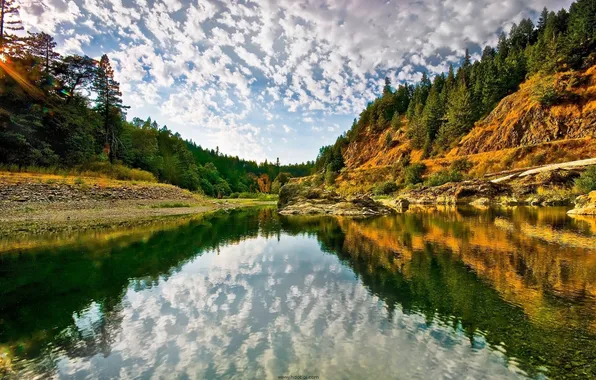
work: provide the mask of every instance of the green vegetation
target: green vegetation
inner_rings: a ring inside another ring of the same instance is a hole
[[[188,203],[180,202],[166,202],[157,204],[151,206],[151,208],[181,208],[192,207],[192,205]]]
[[[579,192],[583,193],[587,193],[592,191],[596,191],[596,166],[591,166],[578,178],[575,181],[575,185]]]
[[[397,191],[399,189],[398,188],[397,184],[393,181],[386,181],[376,186],[373,190],[373,194],[377,196],[384,195],[388,195],[393,193]]]
[[[459,171],[453,170],[445,170],[435,173],[428,178],[424,183],[427,186],[432,186],[430,187],[439,186],[451,182],[459,182],[463,180],[463,176]]]
[[[529,76],[538,73],[548,75],[561,71],[584,69],[596,63],[596,2],[592,0],[579,0],[571,5],[568,11],[563,9],[555,13],[544,9],[536,26],[529,18],[522,20],[511,28],[509,35],[502,33],[496,47],[486,46],[479,60],[473,63],[467,51],[457,71],[451,66],[448,72],[431,78],[424,72],[420,82],[414,85],[400,84],[394,92],[387,78],[382,95],[368,105],[354,121],[351,129],[337,140],[335,145],[322,149],[314,165],[319,170],[326,168],[332,151],[336,156],[346,144],[366,138],[365,131],[380,132],[390,127],[397,129],[401,128],[401,117],[407,117],[407,132],[415,149],[423,149],[424,157],[430,157],[445,151],[454,145],[473,127],[474,123],[486,115],[506,96],[516,91],[521,83]],[[565,97],[564,90],[547,87],[536,89],[536,99],[545,106],[554,104]],[[343,159],[334,157],[339,164]],[[578,84],[570,81],[571,86]]]
[[[426,165],[421,163],[417,163],[408,166],[405,168],[405,172],[404,181],[406,185],[414,185],[423,182],[423,175],[426,170]]]
[[[456,160],[452,162],[451,167],[451,171],[456,171],[462,173],[466,173],[473,167],[473,163],[468,160],[468,159],[464,157]]]
[[[229,197],[229,198],[234,199],[251,199],[263,201],[272,201],[277,200],[277,194],[254,193],[247,192],[244,192],[240,193],[232,193]]]
[[[274,163],[249,161],[221,154],[218,149],[210,150],[184,139],[151,119],[127,121],[119,84],[114,78],[114,71],[108,56],[104,54],[98,62],[90,57],[76,55],[62,56],[55,51],[56,44],[52,36],[45,33],[31,33],[26,37],[18,37],[13,30],[22,30],[18,4],[13,0],[5,0],[0,20],[4,31],[0,38],[4,61],[0,68],[0,165],[16,167],[19,172],[32,168],[46,168],[53,172],[73,172],[77,175],[109,176],[116,179],[168,183],[212,196],[225,196],[235,192],[269,192],[272,186],[271,181],[283,172],[293,176],[311,175],[314,162],[282,166],[278,160]]]

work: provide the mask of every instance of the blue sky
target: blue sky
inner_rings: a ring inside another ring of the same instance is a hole
[[[127,117],[149,117],[205,147],[219,147],[222,152],[260,161],[279,157],[282,163],[300,162],[314,159],[321,145],[332,144],[337,136],[349,128],[354,117],[381,92],[384,77],[389,76],[395,84],[419,80],[422,70],[433,74],[445,71],[450,63],[458,64],[466,47],[477,53],[486,44],[495,44],[499,32],[510,28],[512,23],[529,16],[535,18],[544,6],[556,10],[571,5],[568,0],[399,0],[80,0],[20,0],[22,17],[27,30],[48,32],[55,37],[63,54],[85,54],[96,58],[107,52],[112,61],[127,105],[131,106]]]

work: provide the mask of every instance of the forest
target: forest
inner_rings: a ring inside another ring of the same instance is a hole
[[[579,0],[571,5],[569,10],[551,11],[545,8],[541,13],[536,25],[528,18],[514,24],[508,34],[501,33],[497,47],[487,46],[483,49],[480,59],[472,63],[470,53],[466,50],[465,57],[456,71],[452,65],[447,72],[431,78],[424,71],[421,81],[413,85],[407,83],[401,84],[394,90],[389,79],[385,78],[385,85],[381,96],[368,104],[347,132],[337,138],[335,144],[321,148],[314,168],[332,179],[344,165],[342,151],[349,143],[360,140],[366,127],[378,132],[387,130],[386,139],[389,145],[392,140],[392,134],[403,128],[411,140],[413,148],[423,150],[423,158],[438,156],[454,147],[464,135],[471,130],[475,123],[493,110],[500,100],[516,91],[524,80],[537,73],[545,75],[567,70],[581,70],[596,64],[596,0]],[[537,91],[535,97],[542,105],[551,105],[564,100],[567,94],[552,87],[545,86]]]
[[[258,163],[223,154],[216,150],[203,148],[195,142],[185,140],[178,134],[150,119],[144,120],[134,118],[129,122],[126,117],[127,106],[123,104],[119,83],[114,79],[114,70],[108,56],[104,55],[98,60],[85,56],[74,55],[62,56],[56,51],[57,44],[52,36],[45,33],[24,33],[17,0],[4,0],[0,22],[0,166],[15,170],[25,170],[37,168],[70,168],[82,171],[99,171],[121,179],[130,179],[128,168],[142,169],[145,173],[138,178],[157,180],[211,196],[224,196],[241,192],[275,192],[293,176],[310,175],[315,162],[281,166],[279,161]]]

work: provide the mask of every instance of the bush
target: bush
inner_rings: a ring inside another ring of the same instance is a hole
[[[547,84],[543,84],[536,86],[533,90],[532,94],[534,99],[539,102],[543,106],[551,106],[556,104],[560,102],[563,97],[552,83]]]
[[[393,140],[393,138],[391,132],[388,132],[385,136],[385,144],[386,148],[390,148],[392,144]]]
[[[473,167],[473,163],[468,160],[468,159],[464,157],[465,158],[458,159],[452,162],[451,167],[451,171],[456,171],[462,173],[466,173]]]
[[[404,179],[406,184],[411,185],[417,184],[423,182],[422,176],[426,169],[426,165],[422,163],[418,163],[407,166],[405,170],[405,177]]]
[[[234,199],[239,198],[239,194],[238,192],[234,192],[230,194],[229,198],[230,198]]]
[[[97,176],[97,174],[102,174],[114,179],[121,180],[131,180],[149,182],[157,182],[157,180],[153,174],[143,170],[130,168],[120,164],[111,164],[108,162],[95,161],[87,164],[81,167],[81,174],[88,176]]]
[[[577,190],[583,193],[588,193],[596,190],[596,166],[591,166],[582,173],[580,177],[575,180],[575,183]]]
[[[317,187],[321,186],[324,182],[324,175],[321,173],[319,173],[314,176],[312,180],[312,186]]]
[[[436,173],[432,175],[425,181],[425,185],[430,187],[439,186],[451,182],[460,182],[463,178],[460,172],[452,170],[450,171],[441,171]]]
[[[398,187],[396,183],[392,181],[387,181],[383,183],[376,186],[373,190],[373,194],[376,195],[388,195],[398,190]]]
[[[334,185],[337,174],[332,170],[332,166],[333,165],[329,164],[326,169],[325,178],[325,183],[327,186],[331,186]]]

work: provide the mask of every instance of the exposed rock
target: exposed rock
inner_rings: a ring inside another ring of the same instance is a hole
[[[92,200],[158,200],[162,199],[173,200],[194,200],[192,193],[174,186],[159,184],[130,184],[124,182],[118,185],[110,186],[64,183],[49,183],[28,179],[24,179],[16,182],[0,181],[0,210],[11,208],[17,203],[59,203]]]
[[[297,184],[287,184],[281,188],[278,203],[278,212],[283,215],[305,215],[324,214],[342,216],[373,216],[390,214],[393,210],[377,202],[366,196],[357,196],[345,198],[332,191],[328,191],[316,188],[305,188]]]
[[[411,190],[402,195],[403,198],[414,204],[469,204],[483,198],[491,202],[496,202],[500,196],[511,196],[511,188],[506,185],[492,183],[487,181],[477,180],[472,180],[455,183],[449,183],[435,187],[423,187]]]
[[[518,91],[504,98],[492,112],[485,118],[477,123],[470,133],[464,137],[451,154],[456,155],[465,155],[486,152],[550,142],[555,140],[572,139],[586,137],[596,137],[596,116],[595,99],[584,85],[575,87],[569,83],[578,82],[585,83],[590,87],[596,80],[596,65],[584,72],[573,72],[559,73],[552,77],[545,77],[535,76],[521,85]],[[542,106],[533,95],[535,89],[545,84],[553,85],[559,93],[568,92],[567,98],[552,106]]]
[[[408,210],[410,203],[407,199],[399,199],[395,201],[395,206],[394,208],[399,212],[404,212]]]
[[[575,201],[575,208],[569,211],[568,210],[568,214],[579,215],[591,215],[596,216],[596,191],[593,191],[588,194],[577,197]]]

